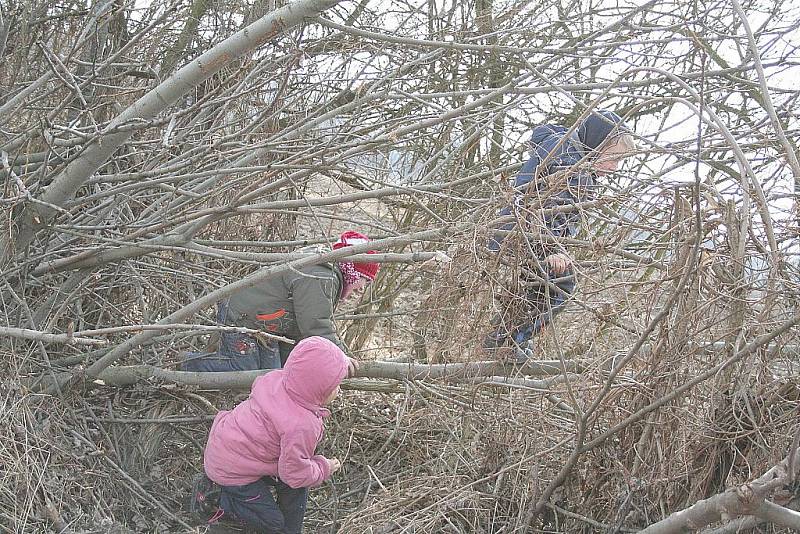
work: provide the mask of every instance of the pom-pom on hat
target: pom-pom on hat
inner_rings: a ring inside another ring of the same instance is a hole
[[[348,246],[364,244],[370,241],[367,236],[355,231],[347,231],[342,233],[338,241],[332,245],[335,250]],[[380,268],[380,264],[376,263],[371,263],[353,262],[353,266],[357,272],[370,280],[374,280]],[[374,254],[377,252],[370,249],[366,254]]]

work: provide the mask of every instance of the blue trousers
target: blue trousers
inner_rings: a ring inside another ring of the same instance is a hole
[[[274,340],[265,345],[250,334],[231,332],[223,332],[220,336],[218,350],[214,353],[205,353],[189,352],[186,358],[181,364],[181,371],[210,372],[239,371],[262,369],[279,369],[285,361],[281,356],[281,351],[278,343]],[[219,303],[217,311],[217,323],[221,325],[226,324],[228,308],[225,301]]]
[[[257,481],[243,486],[221,486],[220,507],[226,514],[250,527],[266,534],[301,534],[306,507],[308,492],[307,488],[292,488],[277,478],[271,477],[263,477]],[[274,488],[276,497],[271,494]]]
[[[574,292],[576,285],[576,280],[574,272],[570,269],[560,276],[556,276],[551,271],[546,272],[548,282],[556,286],[556,289],[543,284],[537,285],[528,290],[525,296],[525,304],[512,311],[506,310],[491,322],[495,329],[487,337],[484,342],[484,346],[488,348],[497,347],[511,343],[521,346],[526,344],[552,321],[554,317],[564,309],[567,300]]]
[[[182,371],[208,372],[243,371],[261,369],[278,369],[282,367],[280,350],[276,343],[272,342],[267,346],[262,345],[258,340],[249,334],[237,333],[221,333],[218,351],[213,353],[205,353],[189,352],[180,367]]]

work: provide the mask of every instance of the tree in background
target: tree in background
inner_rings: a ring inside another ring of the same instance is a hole
[[[414,358],[420,362],[465,362],[487,327],[494,293],[520,288],[513,258],[504,266],[483,252],[488,234],[505,222],[496,215],[512,196],[508,181],[522,165],[531,127],[546,121],[566,123],[596,107],[618,109],[637,133],[641,154],[606,183],[600,201],[578,206],[590,221],[570,243],[583,282],[570,308],[580,324],[551,328],[544,343],[550,358],[592,362],[578,377],[565,373],[547,394],[496,386],[432,385],[423,379],[403,383],[404,396],[449,407],[480,406],[475,434],[432,447],[478,458],[476,470],[419,454],[435,468],[425,474],[402,452],[374,456],[373,473],[389,490],[415,487],[421,497],[394,508],[385,496],[369,500],[353,485],[355,502],[343,501],[345,517],[311,519],[356,533],[375,523],[475,532],[543,525],[568,532],[600,526],[611,531],[641,528],[763,472],[794,448],[796,388],[788,379],[796,359],[798,185],[796,72],[798,11],[786,2],[692,2],[428,1],[166,2],[6,0],[0,4],[0,173],[3,177],[1,255],[4,371],[13,378],[0,409],[9,413],[0,446],[8,486],[0,485],[0,518],[22,531],[35,528],[28,512],[38,508],[51,521],[95,521],[81,512],[79,484],[64,473],[77,456],[106,448],[117,468],[137,473],[141,465],[129,458],[167,458],[157,445],[134,453],[86,412],[93,395],[82,387],[133,364],[169,371],[178,353],[203,343],[188,323],[212,327],[212,304],[244,284],[331,256],[295,254],[304,244],[330,244],[342,229],[355,225],[373,235],[388,264],[369,295],[340,318],[347,322],[346,342],[367,359]],[[425,425],[413,416],[427,409],[411,404],[392,413],[393,440],[410,440]],[[176,491],[156,495],[136,481],[124,485],[134,501],[173,510]],[[46,401],[16,387],[41,378],[51,384]],[[52,459],[41,451],[73,441],[85,449]],[[105,514],[131,521],[138,513],[118,503],[104,505]],[[518,227],[507,237],[523,251],[532,237]],[[180,411],[155,394],[150,405]],[[183,519],[172,510],[161,519],[175,526]],[[64,416],[43,428],[46,411]],[[26,480],[59,481],[31,487]]]

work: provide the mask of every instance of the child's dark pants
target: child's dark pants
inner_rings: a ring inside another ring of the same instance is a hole
[[[307,488],[294,489],[278,479],[273,477],[263,477],[257,481],[243,486],[221,486],[220,506],[226,513],[238,520],[245,522],[248,526],[269,534],[301,534],[306,505],[308,492]],[[277,500],[273,497],[271,488],[276,490]]]
[[[195,372],[213,372],[242,371],[260,369],[277,369],[281,368],[286,359],[282,357],[280,345],[275,340],[265,345],[250,334],[234,332],[224,332],[220,334],[218,351],[211,353],[188,352],[186,359],[181,363],[181,370]],[[217,315],[217,324],[222,325],[228,325],[228,310],[227,301],[218,302]]]
[[[576,278],[573,270],[570,268],[559,277],[548,269],[546,280],[555,285],[558,290],[548,288],[543,285],[532,286],[527,292],[525,306],[520,310],[510,312],[506,311],[491,322],[496,329],[484,340],[484,348],[495,348],[511,342],[521,347],[526,345],[530,340],[540,332],[565,308],[567,300],[574,292],[576,287]]]

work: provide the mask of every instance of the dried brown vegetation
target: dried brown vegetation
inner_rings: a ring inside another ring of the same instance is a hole
[[[152,379],[121,387],[98,380],[137,366],[173,370],[182,352],[202,347],[205,333],[185,326],[192,323],[213,327],[212,304],[235,289],[286,268],[338,256],[293,254],[302,245],[328,242],[346,226],[374,236],[385,268],[372,289],[357,305],[339,311],[353,354],[365,360],[411,359],[418,364],[462,363],[484,358],[477,349],[500,299],[512,304],[521,289],[519,271],[531,237],[517,229],[507,237],[502,255],[488,254],[484,244],[512,196],[507,180],[520,167],[530,126],[545,121],[570,123],[594,107],[614,107],[636,131],[641,152],[606,182],[598,200],[579,206],[585,220],[577,236],[559,243],[575,260],[581,284],[569,307],[539,341],[541,356],[564,364],[557,378],[539,381],[516,368],[442,379],[364,378],[336,403],[323,449],[346,460],[343,471],[312,495],[307,521],[308,532],[629,532],[678,532],[694,526],[707,532],[782,531],[797,527],[798,384],[797,99],[797,9],[787,2],[648,2],[635,6],[608,1],[344,2],[86,1],[0,0],[0,169],[2,196],[0,335],[0,532],[187,532],[196,529],[182,507],[214,412],[233,405],[242,394]]]

